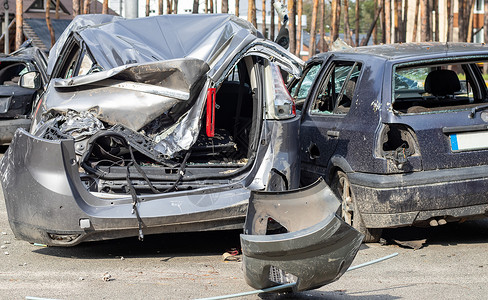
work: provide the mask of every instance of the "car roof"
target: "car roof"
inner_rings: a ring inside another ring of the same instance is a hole
[[[36,47],[28,47],[26,48],[22,48],[17,51],[13,52],[15,53],[5,55],[5,54],[0,55],[0,61],[21,61],[28,62],[34,60],[34,56],[36,55]]]
[[[392,61],[417,60],[425,58],[448,56],[479,55],[488,55],[488,46],[484,44],[464,43],[447,43],[433,42],[431,43],[410,43],[386,44],[353,48],[337,51],[333,51],[317,55],[316,58],[324,58],[333,54],[340,56],[344,55],[348,56],[352,55],[357,56],[373,56],[377,58]]]
[[[183,14],[179,15],[160,15],[143,18],[127,19],[114,16],[88,15],[80,15],[75,18],[58,40],[50,52],[48,73],[51,73],[64,44],[72,32],[76,33],[84,42],[99,65],[105,69],[109,69],[132,62],[140,63],[182,58],[186,57],[197,58],[209,63],[219,52],[223,47],[231,43],[235,46],[239,45],[239,41],[249,42],[254,39],[258,38],[258,33],[252,24],[233,15],[225,14]]]

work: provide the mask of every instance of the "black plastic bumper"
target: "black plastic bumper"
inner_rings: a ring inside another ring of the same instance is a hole
[[[471,167],[417,172],[406,174],[383,175],[360,173],[352,173],[348,174],[360,212],[366,227],[374,228],[402,226],[409,225],[435,217],[452,218],[456,219],[481,217],[488,214],[488,166]]]

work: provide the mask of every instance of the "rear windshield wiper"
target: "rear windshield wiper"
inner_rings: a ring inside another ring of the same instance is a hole
[[[484,110],[488,108],[488,104],[483,105],[477,106],[473,108],[472,109],[469,115],[467,116],[470,118],[474,118],[474,117],[476,113],[476,112]]]

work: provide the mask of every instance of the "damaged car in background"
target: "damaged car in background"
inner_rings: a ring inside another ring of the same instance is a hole
[[[302,117],[300,135],[302,151],[302,183],[307,184],[322,176],[342,199],[342,215],[347,222],[364,234],[367,242],[379,241],[382,228],[416,225],[432,226],[488,216],[488,93],[487,86],[488,46],[479,44],[451,43],[421,43],[417,44],[401,44],[361,47],[317,55],[307,63],[301,81],[296,81],[290,89]]]
[[[47,76],[46,72],[47,64],[47,58],[39,48],[32,46],[30,39],[23,44],[18,50],[8,55],[0,54],[0,144],[9,144],[17,128],[22,128],[29,130],[31,122],[30,117],[32,110],[32,105],[35,101],[47,82]]]
[[[230,15],[171,15],[128,20],[106,15],[76,17],[51,50],[48,69],[51,79],[46,92],[35,105],[31,131],[18,130],[0,165],[2,183],[10,225],[17,238],[53,246],[72,246],[81,242],[135,236],[141,239],[147,234],[243,228],[245,219],[247,224],[242,239],[247,281],[252,287],[261,288],[295,280],[298,291],[314,288],[338,279],[350,265],[360,246],[363,236],[335,215],[340,203],[323,180],[299,189],[299,119],[296,115],[294,103],[283,82],[281,71],[300,77],[303,62],[275,43],[264,39],[248,22]],[[146,28],[158,28],[157,33]]]

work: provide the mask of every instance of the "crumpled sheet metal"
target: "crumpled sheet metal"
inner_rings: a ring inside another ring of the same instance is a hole
[[[240,56],[238,54],[254,55],[266,58],[272,57],[273,62],[278,64],[283,69],[297,78],[301,76],[301,71],[305,64],[302,60],[273,42],[262,39],[253,39],[252,36],[247,35],[247,39],[244,35],[244,32],[240,31],[235,36],[240,38],[235,38],[225,50],[225,53],[222,55],[223,59],[217,61],[208,74],[211,79],[219,85],[219,80],[223,80],[227,74],[231,71]]]
[[[341,277],[351,264],[358,251],[364,236],[348,225],[335,214],[340,204],[338,199],[322,179],[310,186],[293,191],[275,192],[252,192],[245,227],[245,234],[241,234],[241,244],[243,255],[243,266],[246,282],[255,289],[262,289],[296,280],[295,291],[314,289],[334,281]],[[289,232],[280,234],[265,235],[269,218],[271,218],[286,228]],[[277,280],[276,273],[286,274]]]
[[[199,59],[209,63],[237,32],[244,29],[250,34],[256,36],[256,31],[249,22],[228,14],[217,15],[210,17],[203,15],[172,15],[133,19],[115,19],[111,22],[93,28],[89,27],[78,31],[99,64],[105,69],[109,69],[129,63],[138,63],[187,57]]]
[[[154,93],[183,100],[188,100],[189,96],[183,97],[181,95],[188,94],[196,86],[200,87],[199,82],[206,78],[204,75],[209,69],[208,65],[204,61],[197,59],[188,58],[184,59],[176,59],[140,64],[131,64],[118,67],[105,71],[97,72],[82,76],[66,79],[54,79],[55,88],[70,87],[93,84],[97,85],[97,83],[105,79],[111,79],[123,81],[128,81],[151,85],[167,89],[167,94],[160,92],[156,87]]]
[[[208,70],[208,65],[203,61],[196,59],[179,59],[152,63],[119,67],[119,68],[69,79],[54,79],[47,92],[43,104],[44,109],[48,112],[65,113],[71,110],[79,112],[89,111],[95,114],[99,119],[112,125],[121,124],[135,131],[139,130],[153,120],[177,105],[188,106],[192,104],[202,87],[204,75]]]
[[[55,44],[51,49],[49,53],[48,61],[48,65],[47,72],[49,77],[53,70],[56,61],[61,51],[64,44],[69,37],[70,33],[84,27],[97,25],[113,21],[117,19],[124,19],[121,17],[112,15],[102,14],[90,14],[86,15],[79,15],[75,17],[58,39]]]
[[[153,148],[167,157],[171,157],[175,153],[189,149],[194,143],[198,137],[198,135],[200,128],[200,119],[203,113],[203,109],[202,108],[206,99],[206,92],[210,84],[207,82],[194,104],[180,119],[176,121],[174,125],[170,127],[154,138],[154,142],[158,144]]]

